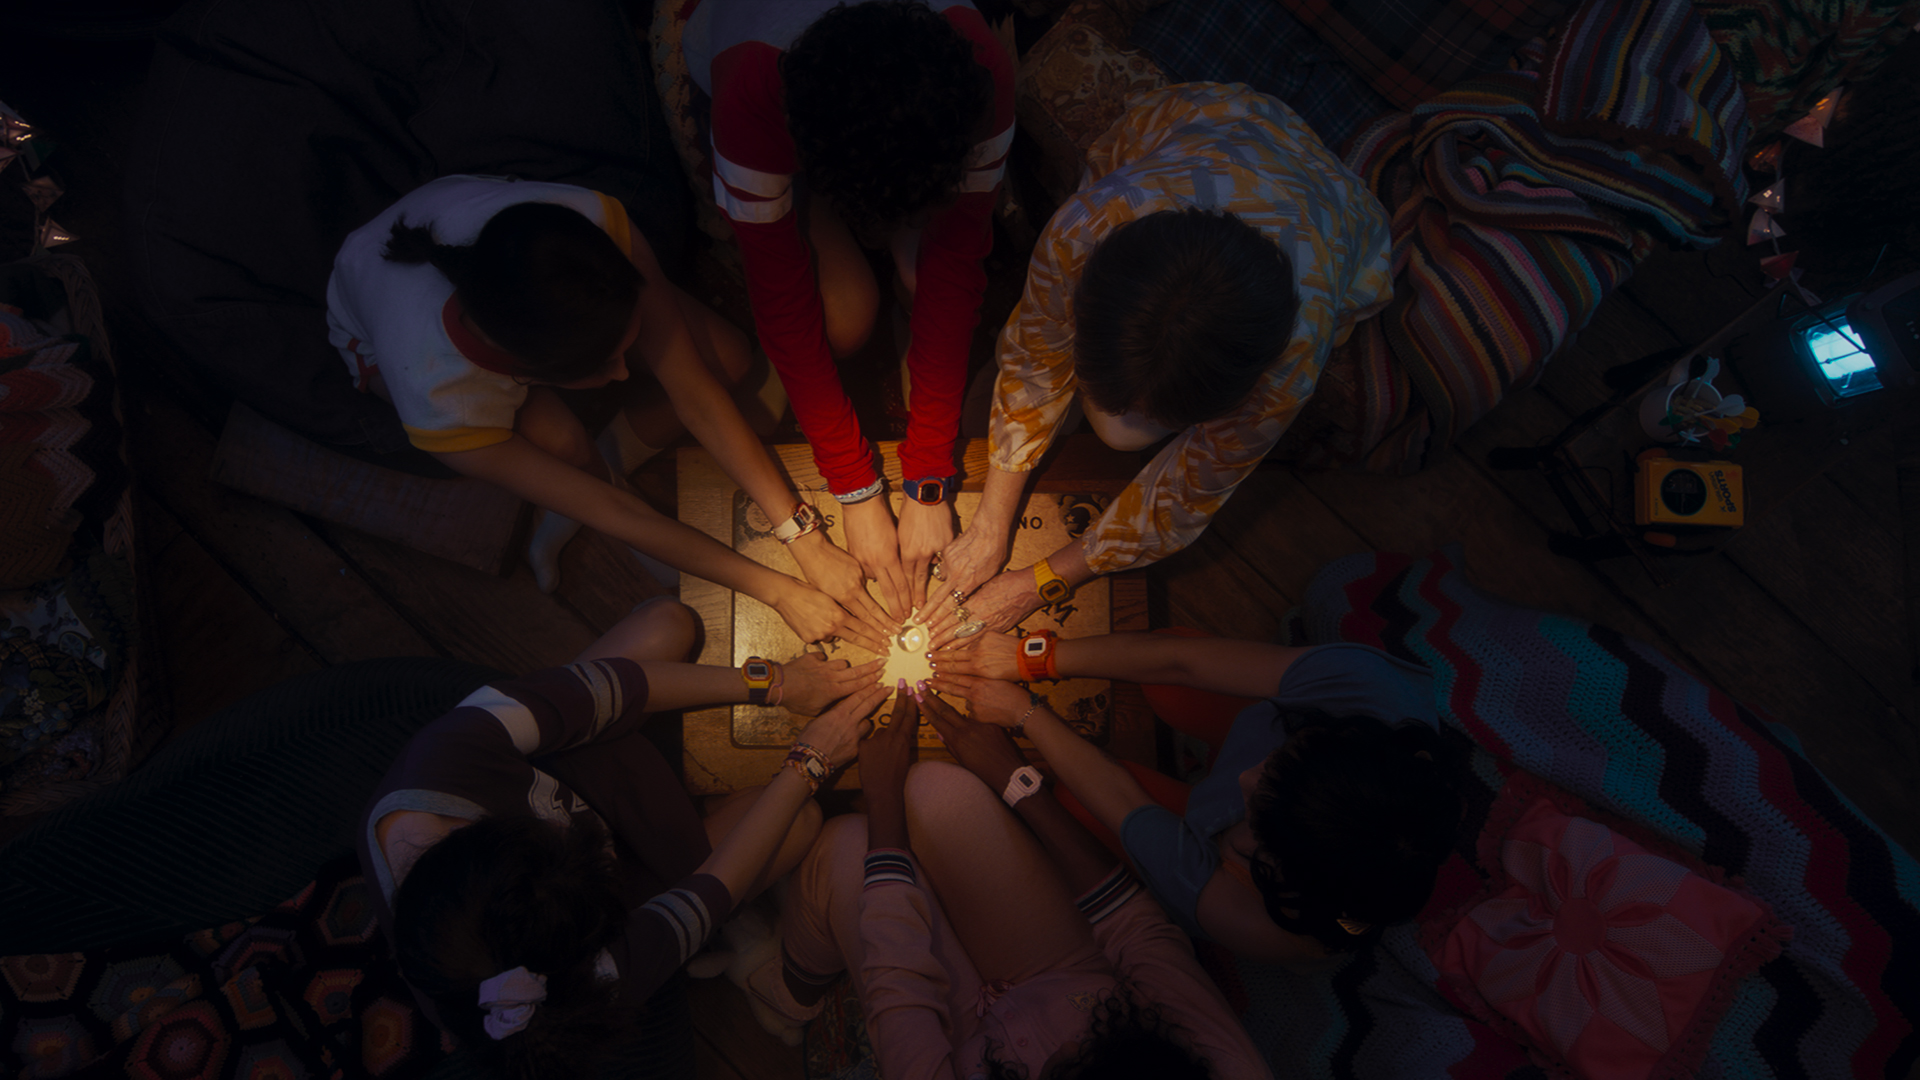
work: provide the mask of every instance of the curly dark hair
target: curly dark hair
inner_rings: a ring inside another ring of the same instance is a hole
[[[961,182],[967,157],[993,102],[992,76],[974,60],[974,46],[943,16],[917,0],[870,0],[834,7],[806,28],[781,60],[789,128],[806,182],[831,200],[843,219],[858,233],[869,236],[886,231],[947,198]]]
[[[1376,940],[1386,925],[1416,916],[1431,895],[1439,867],[1454,846],[1462,809],[1453,777],[1459,751],[1418,720],[1391,727],[1372,716],[1335,717],[1317,709],[1289,709],[1278,717],[1290,737],[1267,758],[1248,807],[1251,828],[1259,846],[1251,869],[1269,915],[1284,930],[1313,937],[1333,951],[1353,950]]]
[[[1191,208],[1158,211],[1122,225],[1099,241],[1075,286],[1075,370],[1089,401],[1108,413],[1123,414],[1138,409],[1170,428],[1181,429],[1216,418],[1239,406],[1278,360],[1292,338],[1298,304],[1291,261],[1272,239],[1234,214]]]
[[[1136,1003],[1129,993],[1104,994],[1093,1009],[1087,1032],[1081,1039],[1077,1053],[1056,1063],[1042,1078],[1028,1078],[1023,1067],[996,1058],[997,1047],[990,1043],[987,1049],[988,1080],[1212,1080],[1214,1073],[1209,1063],[1189,1049],[1183,1038],[1184,1030],[1166,1021],[1154,1007]]]
[[[634,1031],[640,1004],[617,996],[617,983],[601,981],[595,971],[598,954],[617,939],[628,915],[616,889],[614,864],[604,828],[587,818],[566,828],[525,815],[486,818],[456,830],[421,854],[395,894],[393,936],[402,975],[434,1005],[441,1024],[484,1057],[501,1077],[582,1076]],[[497,1041],[485,1033],[478,995],[480,983],[504,971],[522,966],[547,978],[547,996],[524,1029]]]

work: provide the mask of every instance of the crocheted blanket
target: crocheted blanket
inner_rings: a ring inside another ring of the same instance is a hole
[[[1480,593],[1463,578],[1457,548],[1421,558],[1374,553],[1341,559],[1321,570],[1291,624],[1298,642],[1360,641],[1430,668],[1445,731],[1470,747],[1462,853],[1469,858],[1498,796],[1514,778],[1538,777],[1647,836],[1661,838],[1768,903],[1793,932],[1780,955],[1733,985],[1703,1055],[1703,1076],[1905,1077],[1920,1051],[1920,864],[1859,813],[1803,756],[1793,735],[1695,679],[1654,648],[1582,620],[1525,609]],[[1390,928],[1378,946],[1311,977],[1236,961],[1219,976],[1278,1075],[1343,1077],[1538,1076],[1520,1047],[1447,1005],[1414,922]]]
[[[1354,137],[1345,158],[1392,214],[1396,302],[1335,351],[1313,401],[1275,452],[1313,467],[1360,465],[1376,471],[1415,471],[1423,466],[1513,390],[1530,385],[1659,239],[1693,248],[1712,246],[1744,194],[1737,177],[1747,134],[1738,84],[1688,0],[1589,0],[1574,16],[1540,72],[1520,70],[1486,73],[1461,83],[1410,110],[1379,119]]]

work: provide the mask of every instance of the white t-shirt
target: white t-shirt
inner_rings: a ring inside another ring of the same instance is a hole
[[[402,264],[382,257],[393,223],[403,216],[409,226],[431,225],[440,244],[470,245],[493,215],[510,206],[534,201],[569,206],[606,231],[623,253],[631,257],[628,216],[617,199],[578,186],[456,174],[433,181],[410,193],[348,237],[337,256],[327,289],[329,340],[340,351],[357,386],[364,390],[374,369],[381,373],[411,443],[424,450],[443,453],[470,450],[504,441],[512,435],[515,415],[527,396],[527,387],[509,376],[480,367],[458,350],[443,325],[443,311],[454,290],[450,281],[431,264]]]

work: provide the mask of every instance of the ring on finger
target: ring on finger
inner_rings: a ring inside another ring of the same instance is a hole
[[[935,553],[931,556],[930,565],[930,571],[931,575],[934,579],[943,581],[946,580],[942,557],[940,553]]]
[[[977,621],[968,621],[959,626],[954,632],[957,638],[971,637],[981,632],[984,628],[984,623]]]
[[[955,614],[958,620],[964,624],[969,622],[970,618],[969,613],[965,607],[961,606],[956,608]]]
[[[967,598],[965,594],[957,588],[950,591],[950,595],[954,601],[956,605],[963,604]]]

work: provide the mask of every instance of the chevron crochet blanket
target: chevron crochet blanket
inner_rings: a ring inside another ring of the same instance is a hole
[[[1505,787],[1537,776],[1599,812],[1714,867],[1764,901],[1792,928],[1792,938],[1777,956],[1732,985],[1700,1060],[1701,1076],[1905,1077],[1920,1052],[1920,866],[1833,787],[1801,753],[1793,734],[1691,676],[1656,649],[1584,620],[1522,608],[1482,593],[1465,581],[1455,549],[1420,557],[1370,553],[1335,561],[1320,572],[1292,623],[1298,643],[1357,641],[1430,668],[1442,724],[1467,752],[1465,855]],[[1235,961],[1220,974],[1278,1075],[1328,1077],[1538,1076],[1537,1067],[1508,1039],[1447,1005],[1415,922],[1390,929],[1378,946],[1311,977]]]

